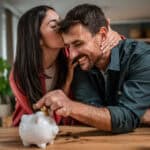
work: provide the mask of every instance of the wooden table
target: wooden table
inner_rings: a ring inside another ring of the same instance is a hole
[[[60,133],[58,134],[56,139],[53,145],[48,145],[46,149],[47,150],[132,150],[150,150],[150,128],[140,128],[131,133],[125,134],[116,135],[112,135],[107,133],[101,132],[94,128],[86,127],[65,126],[60,126]],[[27,148],[23,146],[18,134],[18,128],[0,128],[0,150],[36,150],[40,149],[35,146],[29,147]]]

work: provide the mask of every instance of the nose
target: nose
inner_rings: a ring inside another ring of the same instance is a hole
[[[78,52],[77,49],[70,47],[69,50],[69,59],[73,60],[75,58],[78,56]]]

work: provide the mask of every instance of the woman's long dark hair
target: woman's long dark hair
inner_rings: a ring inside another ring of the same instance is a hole
[[[49,10],[50,9],[55,11],[52,7],[46,6],[40,6],[33,8],[26,12],[20,19],[18,24],[17,43],[17,48],[16,57],[14,65],[14,79],[17,86],[22,93],[26,96],[27,96],[31,105],[37,101],[43,96],[43,92],[40,78],[39,77],[42,71],[43,71],[42,56],[43,56],[41,47],[40,46],[40,27],[45,16],[48,9]],[[60,50],[60,52],[57,58],[58,74],[58,80],[55,88],[59,88],[60,87],[64,84],[66,76],[67,70],[67,61],[63,52],[63,50]]]

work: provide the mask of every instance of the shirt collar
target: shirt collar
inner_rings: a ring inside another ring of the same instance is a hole
[[[122,42],[118,42],[120,43],[112,49],[111,51],[111,55],[110,62],[106,70],[109,70],[120,71],[120,65],[119,52],[120,44]]]

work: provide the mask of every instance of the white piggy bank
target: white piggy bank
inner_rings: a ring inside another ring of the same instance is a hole
[[[54,119],[49,117],[50,116],[46,116],[43,112],[40,111],[34,114],[28,115],[23,115],[21,119],[21,121],[19,127],[19,134],[22,140],[24,146],[28,146],[32,144],[34,144],[41,148],[46,148],[46,144],[48,143],[53,144],[54,139],[59,130],[58,126],[57,126],[55,121]]]

